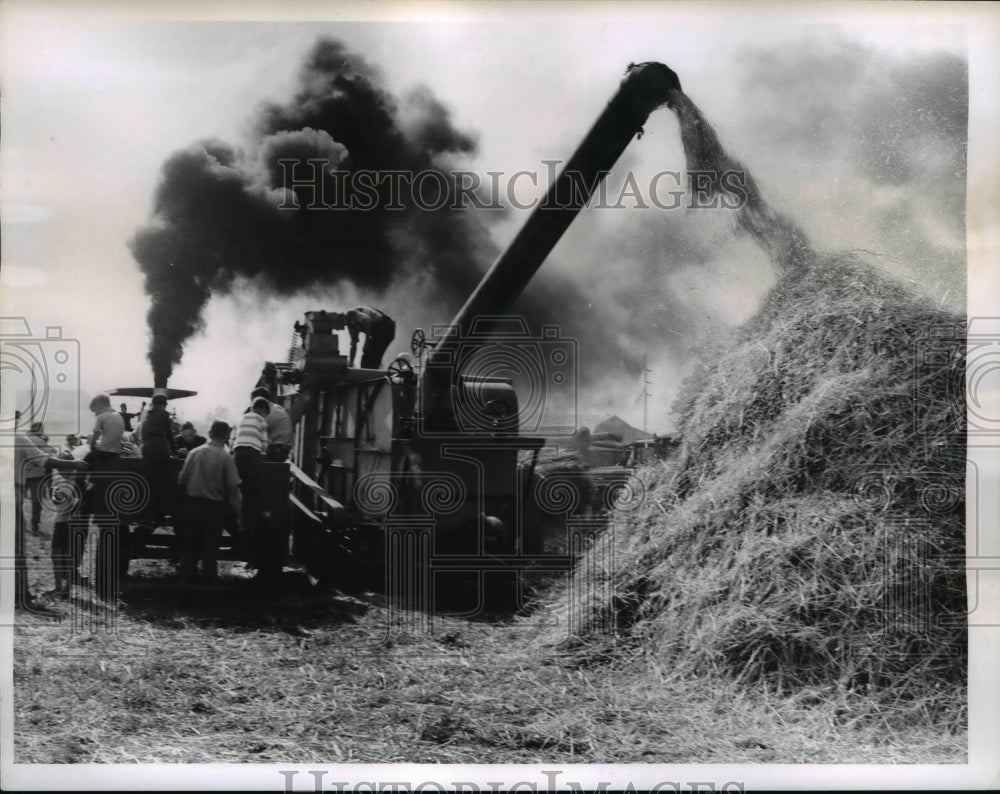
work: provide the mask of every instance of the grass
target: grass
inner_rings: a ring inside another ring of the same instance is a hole
[[[175,609],[174,574],[166,562],[136,561],[124,590],[125,605],[115,616],[114,630],[70,630],[70,606],[60,601],[51,605],[68,616],[60,623],[21,617],[15,631],[15,758],[20,763],[375,762],[475,763],[604,762],[745,762],[958,763],[965,759],[965,735],[916,724],[889,732],[877,723],[853,720],[848,704],[802,694],[792,697],[719,679],[682,677],[647,654],[624,655],[607,665],[582,665],[573,656],[553,656],[534,643],[535,628],[523,620],[481,621],[435,618],[430,631],[391,635],[389,610],[377,594],[358,599],[314,590],[301,573],[286,571],[286,593],[272,602],[250,602],[237,570],[226,574],[221,603],[214,609]],[[99,617],[104,608],[77,588],[76,609]],[[50,574],[35,561],[30,575],[35,593],[46,589]],[[29,553],[45,561],[44,539],[29,539]]]

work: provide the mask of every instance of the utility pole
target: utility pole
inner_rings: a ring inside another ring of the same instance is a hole
[[[643,431],[648,433],[648,399],[650,395],[648,388],[651,384],[649,377],[650,371],[648,367],[648,355],[644,355],[643,378],[644,378],[643,387],[643,402],[644,410]]]
[[[28,410],[29,421],[26,424],[26,428],[25,432],[31,428],[32,420],[36,415],[41,415],[42,411],[40,410],[41,406],[36,406],[36,396],[41,402],[41,397],[39,393],[39,385],[34,361],[31,362],[31,373]],[[45,394],[48,395],[48,384],[46,383],[41,386],[46,390]],[[16,433],[19,428],[15,428]]]

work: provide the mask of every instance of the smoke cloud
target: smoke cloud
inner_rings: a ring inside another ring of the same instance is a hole
[[[289,295],[315,287],[349,283],[375,296],[404,278],[419,278],[435,287],[444,306],[457,305],[495,251],[484,223],[469,212],[444,208],[438,211],[408,207],[392,211],[384,194],[366,211],[315,209],[315,202],[348,182],[329,173],[317,184],[307,161],[321,159],[344,174],[360,170],[447,170],[451,159],[476,152],[476,138],[454,128],[448,110],[424,87],[399,100],[387,91],[377,70],[335,40],[321,40],[310,52],[299,75],[299,89],[287,104],[268,103],[257,115],[253,145],[248,153],[217,140],[199,142],[167,159],[154,200],[153,217],[129,242],[145,278],[151,305],[148,316],[151,335],[149,356],[156,382],[165,382],[181,358],[185,342],[201,328],[203,309],[212,294],[229,292],[238,278],[270,294]]]

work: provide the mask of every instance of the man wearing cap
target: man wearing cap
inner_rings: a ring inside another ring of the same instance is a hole
[[[265,388],[256,388],[251,395],[251,399],[263,398],[268,401],[269,413],[266,418],[268,441],[265,456],[266,462],[285,462],[291,450],[294,436],[291,419],[288,413],[282,405],[272,402],[270,392]]]
[[[231,433],[231,427],[223,421],[215,421],[209,430],[209,443],[193,448],[186,458],[177,482],[185,495],[185,518],[181,535],[180,575],[184,591],[183,599],[186,603],[191,597],[191,589],[197,582],[195,570],[197,563],[201,561],[201,584],[207,588],[213,587],[217,579],[218,548],[222,532],[227,522],[229,507],[240,517],[243,507],[240,489],[241,481],[234,458],[225,452],[225,444]]]
[[[185,455],[206,443],[206,439],[198,434],[194,426],[191,422],[185,422],[182,426],[179,434],[174,439],[174,444],[175,448],[179,454]]]

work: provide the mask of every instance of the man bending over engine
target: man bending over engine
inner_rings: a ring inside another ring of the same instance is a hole
[[[359,333],[363,332],[366,336],[360,367],[371,369],[380,369],[383,355],[395,337],[395,322],[381,311],[366,307],[359,307],[345,313],[345,323],[349,333],[351,342],[350,346],[349,365],[354,366]]]

